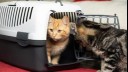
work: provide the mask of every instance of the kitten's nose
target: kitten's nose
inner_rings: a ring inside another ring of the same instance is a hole
[[[54,39],[56,36],[56,34],[53,34]]]

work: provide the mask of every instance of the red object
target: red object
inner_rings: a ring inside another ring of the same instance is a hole
[[[15,67],[5,63],[1,62],[0,63],[0,72],[31,72],[29,71]],[[92,69],[78,68],[70,70],[57,71],[60,72],[96,72],[96,70]]]
[[[12,66],[2,62],[0,62],[0,72],[31,72],[29,71],[25,70]]]
[[[96,72],[96,70],[90,69],[81,68],[77,68],[77,69],[68,70],[60,71],[58,72]]]
[[[74,0],[75,2],[80,1],[112,1],[110,0]]]

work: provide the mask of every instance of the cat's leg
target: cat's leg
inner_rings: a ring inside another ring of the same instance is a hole
[[[47,52],[48,62],[51,63],[52,63],[51,58],[51,53],[49,52]]]
[[[112,72],[112,70],[110,69],[105,68],[108,67],[108,64],[104,63],[106,62],[102,60],[101,63],[101,70],[96,71],[99,72]]]
[[[58,56],[54,56],[52,60],[52,64],[58,64],[60,56],[61,55],[56,55]]]
[[[115,55],[113,55],[115,54],[111,55],[108,57],[103,59],[105,60],[102,60],[101,67],[101,72],[113,72],[115,69],[118,63],[119,62],[115,59],[117,59]]]

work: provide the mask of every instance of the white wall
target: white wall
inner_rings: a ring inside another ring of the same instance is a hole
[[[85,15],[86,14],[97,14],[110,15],[117,14],[118,18],[119,16],[119,20],[121,28],[122,29],[127,29],[127,0],[116,0],[112,1],[100,1],[102,2],[90,1],[78,2],[74,3],[80,6],[81,8],[82,6],[82,9]]]

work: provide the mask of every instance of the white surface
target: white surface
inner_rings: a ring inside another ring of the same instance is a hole
[[[85,15],[86,14],[99,14],[108,15],[112,15],[117,14],[118,18],[119,16],[119,20],[121,28],[122,29],[127,29],[127,0],[114,0],[112,1],[84,1],[74,3],[80,6],[81,8],[82,6],[82,9]]]

